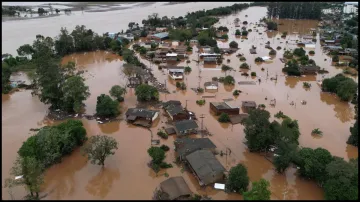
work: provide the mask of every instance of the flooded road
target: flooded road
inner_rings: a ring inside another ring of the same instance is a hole
[[[281,71],[284,65],[279,59],[283,53],[283,48],[296,48],[290,42],[299,36],[291,32],[307,33],[310,28],[316,27],[317,22],[308,20],[288,21],[284,20],[279,27],[280,33],[264,33],[264,27],[254,28],[254,24],[267,13],[264,7],[252,7],[237,14],[222,18],[218,24],[229,27],[229,40],[225,43],[219,41],[219,46],[226,46],[233,40],[239,43],[240,50],[231,55],[225,55],[223,63],[233,67],[236,71],[226,73],[234,76],[236,81],[258,81],[254,78],[241,76],[239,69],[241,63],[235,54],[243,53],[247,60],[246,61],[262,80],[261,85],[241,85],[237,84],[233,87],[224,87],[221,83],[215,98],[207,98],[204,106],[199,106],[194,102],[202,97],[189,88],[195,88],[214,77],[225,76],[219,65],[209,68],[198,65],[193,61],[197,59],[196,46],[189,58],[192,72],[184,78],[188,90],[182,91],[176,89],[175,83],[153,64],[153,72],[160,82],[165,81],[170,92],[177,91],[170,94],[160,94],[160,99],[164,101],[173,99],[180,100],[184,107],[187,99],[187,108],[198,116],[205,114],[204,126],[213,134],[210,138],[221,152],[228,148],[233,152],[227,156],[217,157],[227,170],[238,163],[247,165],[250,181],[266,178],[271,184],[272,199],[284,199],[283,192],[287,192],[285,199],[323,199],[323,191],[312,181],[305,180],[295,175],[296,169],[290,168],[282,175],[276,173],[272,164],[259,154],[249,152],[243,143],[245,136],[242,125],[221,124],[209,111],[209,102],[233,98],[236,105],[241,105],[241,101],[254,100],[258,104],[264,104],[272,116],[280,110],[293,119],[298,120],[301,134],[299,140],[300,146],[313,148],[322,147],[328,150],[334,155],[348,159],[358,157],[357,148],[346,144],[346,140],[350,134],[349,127],[355,122],[353,105],[342,102],[335,96],[322,92],[316,81],[322,78],[321,75],[296,78],[285,76]],[[151,135],[148,130],[130,125],[123,121],[99,124],[95,121],[83,120],[82,120],[89,136],[103,134],[114,137],[119,143],[119,148],[114,155],[106,159],[104,170],[99,166],[90,164],[77,150],[71,155],[64,158],[62,163],[56,165],[47,170],[42,192],[47,194],[46,199],[151,199],[154,190],[165,178],[165,169],[156,175],[146,164],[151,160],[146,151],[150,146]],[[2,135],[2,165],[3,183],[16,156],[17,150],[29,135],[29,128],[37,128],[50,123],[44,119],[47,109],[36,97],[31,97],[30,91],[22,91],[2,96]],[[90,21],[86,16],[72,16],[74,20],[68,21],[58,18],[60,23],[51,23],[51,19],[28,20],[24,28],[14,24],[26,22],[11,22],[3,23],[4,30],[9,29],[7,34],[3,36],[3,52],[12,52],[20,45],[31,42],[37,34],[53,36],[57,35],[61,26],[65,26],[71,31],[75,25],[83,24],[97,32],[114,31],[125,29],[129,21],[140,21],[150,13],[143,11],[149,8],[138,8],[135,13],[128,14],[129,10],[90,14],[97,17]],[[91,114],[95,112],[97,96],[103,93],[107,94],[114,84],[125,85],[125,80],[121,70],[123,63],[121,57],[101,51],[88,53],[74,54],[64,58],[63,62],[74,61],[79,69],[85,70],[84,77],[92,95],[86,100],[86,113]],[[166,162],[172,163],[174,167],[166,170],[170,177],[182,175],[192,191],[201,194],[206,194],[214,199],[243,199],[240,194],[228,194],[210,187],[200,188],[194,176],[174,164],[175,157],[173,147],[174,136],[170,136],[168,140],[161,140],[161,144],[167,144],[171,149],[166,154]],[[159,7],[153,8],[152,12],[159,12],[160,16],[184,15],[188,11],[234,4],[230,2],[212,2],[210,3],[200,3],[178,4],[172,7]],[[314,56],[310,56],[320,67],[330,71],[325,77],[330,77],[342,71],[330,65],[330,58],[322,53],[319,42],[317,42]],[[235,28],[232,21],[237,17],[248,22],[247,28],[253,29],[246,41],[235,37]],[[254,63],[255,57],[268,56],[269,50],[264,47],[268,40],[273,48],[281,46],[275,58],[270,62],[258,65]],[[137,104],[133,89],[128,89],[122,108],[122,116],[128,107],[133,107]],[[165,127],[166,118],[161,111],[160,120],[151,127],[152,132],[156,133],[159,128]],[[15,34],[10,34],[12,29],[16,34],[15,28],[27,30],[21,41],[17,39]],[[320,128],[324,134],[321,138],[311,137],[311,131],[315,128]],[[17,188],[15,196],[19,199],[24,196],[25,191]],[[257,48],[257,55],[249,55],[249,49],[254,44]],[[312,86],[310,90],[304,90],[302,81],[310,82]],[[238,89],[243,92],[235,99],[232,94],[233,89]],[[276,108],[270,108],[269,101],[276,98]],[[289,35],[284,39],[280,38],[282,31],[288,31]],[[3,199],[9,199],[6,189],[3,189]],[[266,80],[268,71],[268,78],[277,76],[277,81]],[[298,103],[296,107],[288,105],[292,101]],[[306,100],[308,105],[301,105],[300,100]],[[288,26],[295,21],[297,27]],[[45,28],[45,23],[49,23],[49,29]],[[106,18],[110,23],[102,23]],[[27,27],[36,25],[37,29]],[[184,60],[179,66],[186,65]],[[124,16],[120,22],[118,16]],[[148,65],[149,61],[141,60]],[[262,66],[265,70],[261,71]]]

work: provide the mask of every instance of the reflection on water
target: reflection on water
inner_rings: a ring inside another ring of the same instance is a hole
[[[335,115],[342,123],[347,122],[353,120],[354,116],[353,111],[349,103],[347,102],[341,102],[339,98],[334,94],[320,92],[320,98],[322,102],[324,102],[328,105],[334,105],[334,106],[333,110],[337,113]]]
[[[120,178],[120,174],[118,169],[114,169],[103,167],[102,167],[98,173],[93,177],[91,179],[86,186],[86,190],[92,195],[94,196],[98,196],[103,199],[108,193],[111,189],[113,185],[114,180],[119,180]]]

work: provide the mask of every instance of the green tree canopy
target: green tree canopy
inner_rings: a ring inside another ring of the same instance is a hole
[[[158,164],[160,164],[165,158],[165,154],[164,150],[163,150],[159,147],[153,147],[149,148],[147,152],[148,152],[149,155],[152,159],[153,163]]]
[[[247,173],[247,169],[244,165],[240,164],[236,165],[238,166],[233,167],[230,169],[228,178],[226,184],[226,189],[230,192],[234,192],[241,193],[241,194],[246,191],[247,191],[249,183],[249,178]]]
[[[112,86],[112,87],[109,92],[111,96],[116,98],[118,101],[122,101],[124,100],[123,96],[125,95],[126,91],[126,89],[121,87],[122,86],[116,85]]]
[[[257,182],[253,182],[252,184],[252,188],[250,191],[244,192],[243,197],[244,195],[244,200],[270,200],[271,195],[271,191],[269,189],[270,183],[264,179],[262,178]]]
[[[96,164],[104,166],[104,163],[107,157],[115,154],[115,151],[113,151],[118,149],[118,144],[116,140],[112,137],[104,135],[97,135],[95,136],[91,136],[88,141],[87,143],[82,149],[84,155],[87,155],[92,164]]]
[[[117,116],[120,112],[119,109],[119,105],[118,101],[111,99],[111,97],[107,95],[103,94],[101,94],[101,95],[97,97],[96,114],[97,115],[101,117],[113,117]]]
[[[154,87],[146,84],[142,84],[138,86],[137,86],[135,90],[135,94],[137,97],[138,101],[145,101],[158,100],[159,98],[159,94],[158,90]]]

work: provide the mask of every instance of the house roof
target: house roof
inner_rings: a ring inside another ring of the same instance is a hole
[[[207,57],[203,59],[205,60],[203,61],[216,61],[216,57]]]
[[[161,39],[165,38],[169,36],[169,33],[167,32],[163,32],[155,34],[152,36],[160,38]]]
[[[148,118],[152,118],[155,115],[157,111],[150,110],[138,108],[129,108],[126,113],[125,115],[129,117],[127,118],[135,116],[136,117]]]
[[[168,101],[163,103],[164,108],[165,107],[169,105],[180,105],[181,107],[181,102],[177,100],[170,100]]]
[[[161,190],[169,195],[169,199],[172,200],[176,199],[181,196],[185,196],[193,194],[192,193],[187,184],[182,176],[178,176],[176,177],[172,177],[160,183],[160,186]]]
[[[242,101],[242,106],[245,107],[256,107],[256,102],[254,101]]]
[[[171,69],[183,69],[186,67],[182,66],[167,66],[166,68],[170,70]]]
[[[249,116],[249,114],[246,114],[245,113],[236,115],[230,117],[230,121],[232,124],[236,124],[241,123],[241,121]]]
[[[205,82],[204,85],[205,87],[210,86],[218,86],[218,82],[216,81],[208,81],[210,82]]]
[[[214,183],[216,179],[214,178],[218,173],[222,173],[226,170],[225,169],[212,153],[211,151],[205,150],[198,150],[186,156],[186,159],[193,169],[201,181],[202,182],[206,185],[212,183]]]
[[[210,102],[210,104],[212,104],[215,108],[219,110],[224,109],[233,109],[234,107],[230,106],[230,105],[225,102]],[[237,108],[236,106],[235,109],[236,108]]]
[[[197,123],[193,120],[184,120],[176,122],[175,123],[174,125],[176,130],[180,132],[181,131],[189,130],[198,128],[198,127]]]
[[[178,156],[182,156],[186,154],[189,154],[195,151],[202,149],[210,149],[217,148],[209,138],[180,138],[182,139],[178,139],[174,142],[176,146],[176,151]]]
[[[309,70],[312,71],[316,71],[320,70],[320,67],[315,65],[301,65],[299,68],[300,71],[305,71]]]
[[[166,57],[175,57],[179,54],[175,53],[168,53],[167,52]]]
[[[165,108],[168,113],[172,116],[179,114],[186,114],[186,112],[181,105],[169,105]]]

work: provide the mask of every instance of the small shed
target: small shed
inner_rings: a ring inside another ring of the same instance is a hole
[[[250,54],[257,54],[256,49],[252,48],[250,50]]]
[[[165,200],[174,200],[178,199],[182,197],[189,197],[192,193],[187,184],[182,176],[178,176],[176,177],[172,177],[160,183],[160,190],[162,193],[159,197],[158,199]]]

